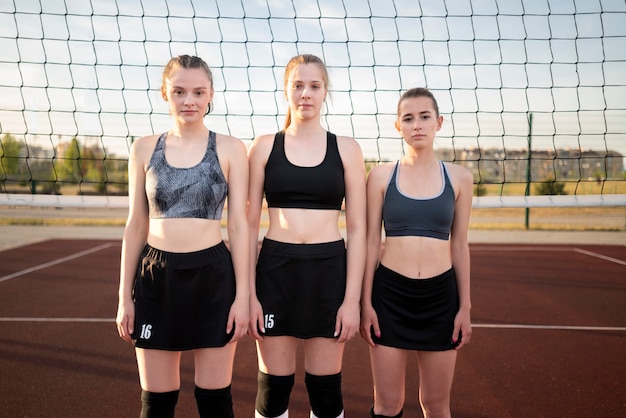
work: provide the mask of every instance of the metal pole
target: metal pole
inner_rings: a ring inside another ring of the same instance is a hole
[[[525,196],[529,196],[530,194],[531,181],[532,177],[531,170],[531,165],[532,143],[532,124],[533,114],[529,112],[529,117],[528,121],[529,125],[529,131],[527,140],[528,144],[527,164],[526,177],[526,183]],[[530,208],[526,205],[525,212],[525,229],[528,230],[529,228],[529,218]]]

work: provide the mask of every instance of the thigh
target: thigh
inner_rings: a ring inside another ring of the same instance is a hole
[[[420,378],[420,398],[423,400],[435,400],[444,401],[449,398],[454,375],[457,353],[454,349],[445,351],[418,351],[418,359]]]
[[[149,349],[136,348],[136,355],[138,366],[141,388],[144,390],[154,392],[168,392],[180,389],[180,359],[181,353],[177,351],[172,351]]]
[[[342,360],[345,344],[343,343],[338,343],[336,339],[332,338],[311,338],[304,341],[305,369],[308,373],[321,376],[335,374],[340,372],[342,368]]]
[[[198,349],[194,350],[195,374],[195,384],[200,387],[206,389],[220,389],[230,385],[232,378],[232,374],[236,347],[236,343],[229,343],[223,347]]]
[[[374,347],[370,347],[370,356],[376,403],[386,408],[395,408],[403,405],[405,393],[405,379],[408,351],[403,349],[385,346],[379,344]]]
[[[295,373],[296,367],[296,358],[298,339],[294,337],[284,336],[276,336],[272,337],[264,336],[262,340],[257,341],[257,353],[259,369],[263,373],[280,376],[287,376]]]

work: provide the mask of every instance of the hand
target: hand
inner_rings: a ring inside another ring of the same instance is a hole
[[[237,341],[247,334],[249,322],[249,309],[247,301],[239,298],[236,298],[230,309],[225,333],[230,334],[234,328],[234,333],[230,341],[231,343]]]
[[[256,297],[251,297],[250,306],[249,324],[248,333],[249,335],[257,340],[263,340],[263,336],[261,335],[265,333],[263,309],[260,303]]]
[[[120,300],[118,307],[116,319],[116,323],[119,336],[124,340],[131,343],[132,339],[131,336],[134,331],[135,309],[134,303],[131,301],[126,301],[124,302]]]
[[[455,317],[453,334],[452,335],[452,342],[456,344],[458,341],[458,345],[455,347],[455,350],[459,351],[463,345],[469,344],[471,337],[472,331],[470,318],[470,314],[468,310],[460,310]]]
[[[371,305],[362,307],[361,316],[361,321],[360,332],[361,336],[370,346],[375,347],[375,344],[372,338],[372,330],[377,337],[381,336],[380,329],[377,314],[374,309]]]
[[[355,336],[359,328],[359,303],[350,303],[344,302],[340,307],[337,313],[334,336],[339,338],[336,342],[343,343]]]

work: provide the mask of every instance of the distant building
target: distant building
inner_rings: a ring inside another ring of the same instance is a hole
[[[624,156],[620,153],[613,151],[606,151],[570,149],[559,149],[555,150],[532,150],[530,164],[531,181],[542,181],[550,179],[561,181],[615,180],[624,178]],[[468,168],[474,175],[475,180],[485,183],[526,182],[528,170],[528,152],[524,150],[490,149],[473,148],[460,150],[446,149],[437,149],[438,157],[445,161],[453,161]]]

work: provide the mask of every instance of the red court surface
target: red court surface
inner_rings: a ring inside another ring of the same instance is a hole
[[[460,351],[452,396],[452,411],[454,417],[626,417],[626,246],[508,245],[472,244],[472,290],[474,331],[471,344]],[[0,252],[0,417],[138,417],[140,408],[138,379],[132,346],[118,338],[113,319],[116,313],[120,242],[99,240],[52,240]],[[367,345],[358,336],[347,344],[343,372],[346,417],[367,417],[373,399]],[[247,336],[238,346],[233,384],[236,417],[252,417],[256,387],[256,358],[253,341]],[[197,417],[193,395],[193,366],[191,353],[183,354],[181,393],[176,417]],[[289,409],[291,418],[309,417],[301,360]],[[413,357],[407,373],[407,399],[404,418],[421,417],[417,397],[417,368]]]

